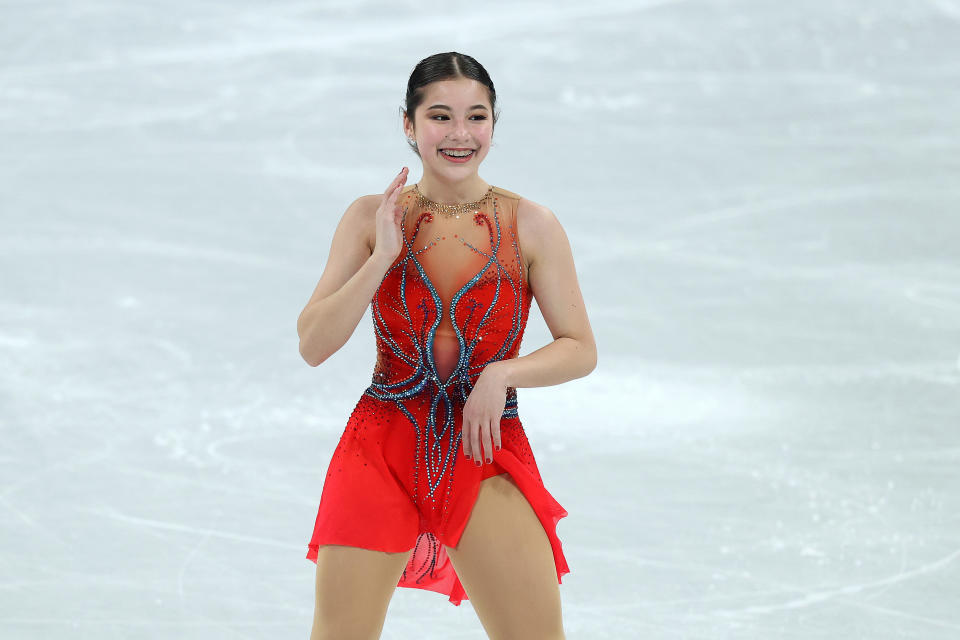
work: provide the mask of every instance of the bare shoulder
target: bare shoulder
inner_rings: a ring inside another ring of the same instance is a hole
[[[529,266],[533,267],[545,248],[565,235],[561,223],[553,211],[546,206],[526,198],[521,197],[517,205],[517,224],[521,245],[521,250],[524,254]]]

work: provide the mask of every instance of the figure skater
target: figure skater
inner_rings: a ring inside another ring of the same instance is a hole
[[[421,60],[411,72],[401,113],[408,142],[422,163],[421,181],[407,186],[408,168],[404,166],[382,194],[361,196],[349,205],[336,228],[323,274],[297,321],[301,355],[311,367],[321,364],[347,341],[370,305],[377,349],[371,383],[357,403],[328,465],[307,558],[316,563],[316,601],[311,640],[379,639],[395,586],[417,588],[445,594],[454,605],[469,598],[488,636],[496,640],[554,640],[564,638],[559,585],[568,568],[555,525],[568,513],[545,488],[518,413],[517,388],[555,385],[587,375],[596,367],[597,354],[567,235],[551,209],[484,181],[477,173],[490,148],[497,117],[495,87],[484,67],[468,55],[447,51]],[[533,297],[554,340],[526,356],[517,357]]]

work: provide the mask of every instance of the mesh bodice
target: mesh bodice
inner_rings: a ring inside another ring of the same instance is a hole
[[[405,246],[387,272],[373,300],[372,309],[377,338],[378,358],[373,378],[374,386],[388,392],[428,384],[436,391],[445,390],[454,399],[465,400],[476,378],[488,363],[516,356],[529,312],[530,294],[526,269],[517,238],[516,219],[518,195],[495,186],[476,211],[449,217],[418,206],[412,184],[402,191],[397,201],[404,212],[402,224]]]

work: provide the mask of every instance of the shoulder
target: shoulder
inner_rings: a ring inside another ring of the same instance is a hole
[[[517,212],[518,226],[524,226],[534,233],[549,232],[551,228],[555,228],[560,226],[560,222],[551,209],[546,206],[526,198],[519,198],[517,205]]]
[[[363,217],[369,217],[374,216],[384,194],[371,194],[358,197],[350,206],[356,210],[358,216]]]
[[[491,185],[494,194],[509,199],[516,200],[520,200],[521,196],[513,192],[498,186]]]
[[[500,187],[493,187],[494,192],[501,196],[515,201],[518,231],[521,235],[525,232],[535,234],[546,232],[559,226],[559,221],[555,215],[548,207]]]
[[[552,210],[546,206],[526,198],[520,198],[517,204],[517,230],[526,251],[526,255],[529,265],[533,266],[546,250],[556,243],[566,241],[565,233],[559,220]]]

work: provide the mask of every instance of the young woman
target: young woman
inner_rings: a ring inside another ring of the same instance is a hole
[[[361,196],[348,207],[336,229],[324,272],[297,322],[302,357],[315,367],[345,344],[370,304],[378,351],[371,384],[361,395],[329,463],[307,557],[316,563],[316,606],[311,639],[379,638],[395,586],[427,589],[447,595],[455,606],[469,597],[489,638],[564,639],[558,583],[568,570],[555,524],[568,513],[546,490],[519,417],[516,388],[554,385],[586,375],[596,367],[596,350],[566,233],[550,209],[482,180],[477,171],[489,150],[497,117],[495,88],[485,69],[470,56],[448,51],[419,61],[408,81],[402,124],[411,146],[422,162],[422,179],[408,187],[405,166],[382,194]],[[528,355],[517,357],[533,296],[555,340]]]

